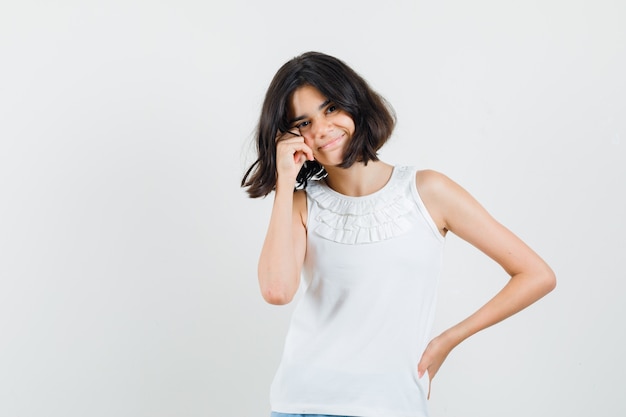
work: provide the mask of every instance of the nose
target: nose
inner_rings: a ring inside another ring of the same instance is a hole
[[[330,121],[329,121],[324,118],[319,118],[311,123],[311,134],[314,139],[320,139],[324,137],[331,129],[331,125]]]

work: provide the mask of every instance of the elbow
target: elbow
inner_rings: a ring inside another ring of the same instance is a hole
[[[541,285],[544,295],[549,293],[555,289],[557,281],[556,276],[552,269],[546,266],[546,270],[541,274],[542,279],[541,280]]]
[[[266,302],[273,305],[285,305],[290,303],[293,299],[299,287],[299,274],[295,274],[294,271],[277,270],[269,268],[263,268],[259,267],[258,273],[258,277],[261,295]]]
[[[551,271],[550,275],[549,288],[549,292],[555,289],[557,284],[556,275]]]
[[[269,287],[262,288],[261,292],[264,299],[267,303],[274,305],[284,305],[288,304],[292,301],[296,291],[290,291],[284,288],[275,287],[267,286]]]

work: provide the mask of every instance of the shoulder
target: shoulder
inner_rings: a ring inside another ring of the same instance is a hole
[[[465,233],[467,228],[490,223],[494,220],[473,196],[461,186],[443,174],[432,170],[424,170],[416,173],[416,180],[418,192],[439,227],[452,231],[456,234]]]
[[[426,169],[416,171],[416,186],[421,198],[424,200],[438,200],[445,197],[448,194],[454,192],[454,189],[459,186],[448,177],[442,173],[431,169]]]
[[[462,206],[467,200],[471,198],[467,192],[459,185],[443,173],[429,169],[424,170],[417,170],[415,179],[417,191],[428,211],[440,230],[444,233],[449,229],[448,221],[452,210],[456,207]]]

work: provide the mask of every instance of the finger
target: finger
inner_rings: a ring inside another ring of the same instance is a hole
[[[304,153],[306,154],[306,158],[311,161],[315,160],[314,159],[313,151],[309,146],[305,144],[305,149]]]
[[[305,161],[306,163],[307,158],[305,154],[301,152],[297,153],[298,157],[297,158],[297,164],[300,166],[304,165]]]
[[[420,360],[420,361],[417,366],[418,374],[418,378],[422,378],[422,377],[426,371],[428,366],[425,362],[423,356]]]
[[[281,146],[277,154],[277,162],[281,167],[286,168],[293,167],[299,170],[304,164],[308,158],[306,152],[305,145],[301,143],[294,143],[287,146]]]
[[[294,141],[299,141],[297,142],[303,145],[301,149],[298,150],[302,151],[305,155],[307,160],[313,161],[314,160],[314,156],[312,148],[305,143],[304,138],[303,136],[298,136],[293,138]]]
[[[276,139],[275,137],[276,142],[278,142],[290,139],[296,137],[302,137],[299,131],[299,130],[294,129],[290,129],[284,132],[283,132],[279,130],[276,135]]]
[[[288,140],[280,143],[277,147],[278,153],[293,154],[299,152],[307,153],[310,149],[306,149],[309,147],[301,140],[299,140]]]
[[[279,143],[278,148],[284,149],[284,152],[289,152],[293,154],[300,152],[304,155],[306,160],[314,160],[313,150],[309,146],[304,143],[304,140],[301,136],[296,138],[288,139],[283,141]]]
[[[303,149],[299,150],[297,153],[299,156],[299,162],[302,166],[307,160],[311,161],[315,159],[314,158],[312,152],[308,146],[304,145]]]
[[[427,397],[428,401],[430,399],[431,387],[432,380],[433,376],[429,371],[427,366],[424,362],[422,357],[422,359],[418,364],[418,379],[422,378],[428,369],[428,388]]]

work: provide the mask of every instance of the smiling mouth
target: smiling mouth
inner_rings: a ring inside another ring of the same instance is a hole
[[[329,142],[318,148],[319,150],[323,150],[328,148],[332,146],[342,139],[343,138],[345,134],[342,134],[337,137],[333,139]]]

